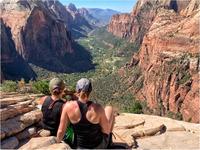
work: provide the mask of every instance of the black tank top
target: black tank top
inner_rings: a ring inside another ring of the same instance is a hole
[[[88,103],[83,103],[79,101],[77,101],[81,114],[81,118],[79,122],[75,124],[72,124],[73,129],[75,134],[75,146],[76,144],[78,148],[87,148],[91,149],[96,147],[102,142],[103,138],[103,133],[101,131],[101,126],[98,124],[94,124],[88,121],[86,117],[86,114],[88,110],[88,107],[93,103],[90,101],[86,102]]]
[[[62,100],[57,100],[55,101],[50,98],[52,97],[47,97],[44,102],[42,106],[43,119],[42,120],[42,125],[44,129],[50,130],[52,136],[56,136],[60,121],[61,114],[62,110],[62,105],[63,107],[64,101]]]

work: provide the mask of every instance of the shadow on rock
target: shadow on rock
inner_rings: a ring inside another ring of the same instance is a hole
[[[92,57],[89,51],[82,46],[75,42],[74,42],[72,47],[74,51],[73,53],[66,53],[63,57],[59,57],[55,56],[53,58],[50,54],[49,56],[47,55],[45,60],[34,60],[29,63],[33,63],[32,64],[45,69],[49,71],[51,71],[59,73],[70,73],[81,72],[85,72],[90,70],[95,69],[95,64],[92,63]]]
[[[110,145],[109,149],[130,149],[130,147],[125,143],[118,142],[114,143],[111,147]]]

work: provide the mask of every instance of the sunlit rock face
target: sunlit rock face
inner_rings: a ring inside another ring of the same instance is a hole
[[[133,85],[140,80],[141,84],[140,88],[136,90],[133,86],[133,93],[139,99],[145,101],[150,109],[155,113],[161,115],[167,115],[170,113],[181,116],[184,120],[194,122],[199,122],[199,88],[198,84],[199,80],[198,76],[199,68],[199,42],[200,38],[199,29],[199,18],[200,16],[199,1],[195,0],[181,1],[150,1],[146,0],[142,1],[138,1],[131,14],[117,15],[114,16],[108,28],[109,31],[118,36],[130,38],[136,44],[140,45],[140,49],[138,53],[134,55],[128,67],[139,67],[141,71],[141,75],[135,79],[133,74],[129,78]]]

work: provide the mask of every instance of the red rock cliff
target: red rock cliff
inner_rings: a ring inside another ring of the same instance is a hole
[[[22,77],[27,80],[34,79],[35,79],[36,75],[30,67],[17,52],[15,48],[14,42],[11,37],[11,33],[10,28],[6,26],[2,20],[3,19],[0,19],[1,29],[0,36],[4,38],[1,38],[1,59],[0,57],[1,63],[1,78],[0,80],[2,81],[6,79],[12,80],[10,79],[16,79],[20,80]]]
[[[147,106],[156,114],[180,118],[182,118],[186,121],[199,122],[200,113],[199,96],[199,78],[198,74],[199,70],[199,42],[200,38],[199,29],[199,21],[200,15],[199,2],[198,0],[184,1],[179,1],[175,4],[171,2],[167,1],[163,4],[157,7],[156,3],[151,2],[147,1],[139,1],[131,14],[126,16],[130,21],[127,19],[121,20],[125,15],[118,15],[118,22],[114,17],[109,26],[108,30],[119,36],[124,37],[123,34],[128,34],[131,40],[138,42],[134,39],[141,38],[141,46],[139,52],[133,56],[131,61],[129,70],[132,70],[132,76],[127,77],[129,82],[132,85],[132,90],[135,96],[139,99],[147,102]],[[140,73],[138,76],[134,70],[139,67]],[[138,24],[138,15],[141,17],[142,24]],[[152,14],[146,13],[147,16],[143,16],[147,10],[151,10]],[[126,26],[129,25],[131,30],[124,31],[125,27],[130,28]],[[145,28],[145,32],[140,33],[141,31]],[[148,2],[148,9],[141,9],[146,8]],[[137,20],[136,22],[132,20]]]
[[[32,1],[16,0],[14,1],[5,1],[1,2],[1,11],[0,16],[7,26],[11,28],[12,38],[14,41],[17,52],[28,62],[50,69],[58,68],[57,72],[58,71],[66,71],[64,66],[62,64],[61,59],[64,55],[72,53],[73,51],[71,47],[71,42],[72,42],[70,34],[65,26],[64,22],[60,21],[52,11],[41,1]]]

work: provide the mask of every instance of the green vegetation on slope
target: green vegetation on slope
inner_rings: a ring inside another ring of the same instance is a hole
[[[5,80],[3,84],[1,84],[1,91],[8,92],[13,92],[17,91],[17,87],[18,89],[17,84],[17,83],[13,81],[9,80],[6,81]]]

